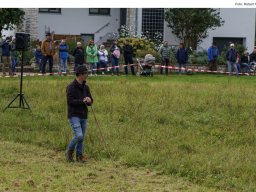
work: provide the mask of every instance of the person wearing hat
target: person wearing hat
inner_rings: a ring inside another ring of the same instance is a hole
[[[232,42],[230,45],[230,47],[226,53],[226,57],[228,70],[228,74],[231,75],[232,75],[232,70],[233,72],[232,68],[234,68],[235,71],[238,76],[238,71],[236,63],[237,59],[237,52],[235,48],[235,46]]]
[[[11,42],[10,44],[11,40],[10,37],[8,37],[2,42],[1,46],[2,50],[2,57],[3,61],[2,68],[3,75],[6,75],[5,68],[7,65],[9,68],[9,75],[11,75],[11,64],[10,66],[11,60],[10,62],[11,58],[10,56],[11,46]]]
[[[41,63],[42,65],[42,74],[45,74],[46,72],[46,67],[47,59],[49,62],[49,72],[51,76],[53,72],[52,70],[53,68],[53,56],[55,53],[55,45],[53,41],[52,42],[52,38],[51,33],[46,33],[46,38],[42,43],[41,48],[42,56],[43,54]]]
[[[74,65],[75,63],[74,70],[75,72],[76,70],[76,69],[79,65],[83,65],[84,63],[84,50],[82,46],[82,43],[81,42],[77,42],[77,46],[73,52],[73,55],[75,59],[74,60]]]
[[[92,105],[93,99],[88,86],[86,83],[86,80],[88,76],[88,71],[85,65],[81,65],[76,68],[75,75],[76,73],[76,79],[71,83],[67,87],[66,91],[68,111],[68,119],[72,128],[74,135],[68,146],[66,153],[66,158],[68,162],[75,162],[73,157],[75,149],[76,151],[76,160],[79,162],[84,162],[83,150],[83,146],[84,138],[86,133],[87,125],[88,110],[88,106]]]

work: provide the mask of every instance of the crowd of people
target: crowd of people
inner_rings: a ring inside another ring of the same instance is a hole
[[[81,42],[77,42],[75,48],[71,54],[74,58],[74,70],[75,72],[77,67],[86,63],[88,66],[90,72],[90,76],[94,75],[96,76],[99,72],[104,75],[107,69],[107,65],[110,61],[112,68],[112,75],[117,74],[115,75],[120,75],[119,66],[119,61],[122,53],[124,54],[125,64],[133,64],[133,60],[132,57],[134,53],[131,45],[127,42],[123,49],[118,45],[118,41],[114,41],[114,42],[110,49],[110,53],[106,50],[104,45],[96,46],[93,40],[89,40],[85,50]],[[66,40],[61,40],[60,45],[56,45],[52,39],[51,34],[47,32],[46,38],[43,42],[36,47],[35,54],[36,62],[38,66],[41,73],[44,74],[46,73],[45,69],[47,61],[49,62],[49,71],[50,75],[52,72],[53,60],[53,56],[57,50],[59,56],[58,75],[67,74],[67,64],[68,58],[70,51],[68,46],[65,41]],[[133,66],[131,66],[131,71],[134,76],[135,74]],[[125,69],[126,74],[128,74],[127,66]]]
[[[256,47],[254,47],[254,51],[250,54],[246,49],[242,54],[236,50],[235,45],[234,43],[230,43],[230,45],[227,51],[226,51],[227,71],[230,76],[233,74],[238,75],[242,74],[242,70],[244,67],[244,71],[245,75],[249,76],[251,72],[255,73],[254,70],[255,70],[256,62]],[[217,67],[218,63],[217,64],[217,59],[220,55],[220,54],[216,41],[211,44],[213,45],[208,48],[208,52],[206,53],[208,54],[209,68],[210,71],[217,71]]]
[[[88,44],[85,50],[84,49],[81,42],[77,42],[76,47],[71,54],[74,58],[74,72],[78,66],[87,63],[89,70],[89,75],[91,76],[99,74],[99,73],[104,75],[108,69],[108,63],[110,66],[112,75],[120,75],[120,68],[119,63],[122,55],[124,59],[124,74],[127,75],[129,74],[129,66],[132,75],[136,75],[134,61],[135,52],[133,47],[131,43],[127,40],[122,47],[119,45],[117,40],[114,41],[109,50],[109,53],[103,44],[98,47],[95,44],[93,40],[89,40]],[[67,63],[69,52],[69,48],[65,41],[66,40],[61,40],[60,45],[55,46],[50,33],[46,33],[46,39],[42,43],[38,45],[35,51],[35,59],[41,73],[45,74],[45,68],[47,60],[49,61],[49,73],[52,73],[53,60],[53,56],[58,49],[59,55],[59,60],[58,71],[59,75],[66,74],[67,70]],[[168,75],[169,68],[170,64],[170,57],[173,52],[168,44],[168,41],[164,41],[162,46],[160,47],[159,51],[162,61],[160,71],[161,74],[163,74],[163,68],[165,68],[165,74]],[[188,53],[183,44],[182,42],[179,47],[175,55],[179,66],[179,68],[185,68],[188,61]],[[179,70],[179,74],[181,74],[181,70]]]
[[[119,64],[121,56],[124,58],[124,74],[128,75],[129,73],[128,67],[130,67],[130,71],[132,75],[136,75],[134,62],[135,60],[135,52],[131,43],[127,40],[122,47],[119,45],[117,40],[114,41],[108,52],[104,45],[96,46],[93,40],[89,40],[86,48],[83,47],[81,42],[77,42],[75,49],[71,52],[65,40],[61,40],[59,44],[54,41],[51,33],[46,33],[46,38],[41,42],[36,44],[36,47],[34,53],[36,63],[38,66],[40,73],[45,74],[46,72],[46,65],[49,64],[49,73],[53,75],[53,69],[54,57],[57,53],[58,61],[58,75],[67,74],[69,53],[74,57],[74,72],[78,66],[86,63],[89,69],[89,75],[91,76],[99,74],[105,74],[107,70],[113,75],[120,75],[120,68]],[[234,43],[230,43],[229,48],[226,53],[227,71],[229,75],[235,74],[240,75],[244,69],[246,75],[250,74],[252,65],[256,65],[256,46],[250,55],[246,49],[242,54],[237,51]],[[177,63],[179,76],[182,74],[182,69],[186,69],[188,62],[189,54],[183,43],[179,43],[179,48],[174,52],[168,44],[168,41],[164,41],[159,49],[161,60],[160,74],[168,74],[172,56],[175,56]],[[15,44],[15,37],[8,37],[1,42],[2,54],[2,71],[5,76],[6,74],[6,68],[9,68],[9,75],[15,75],[18,56],[19,55]],[[207,52],[208,56],[209,68],[210,71],[218,71],[218,57],[221,55],[216,42],[213,42],[211,46],[209,47]],[[111,70],[108,70],[110,65]]]
[[[10,36],[12,37],[8,37],[1,43],[2,53],[2,69],[3,75],[6,75],[6,67],[10,68],[9,69],[9,75],[15,75],[16,70],[16,66],[18,57],[18,51],[16,49],[16,41],[15,37],[14,37]]]

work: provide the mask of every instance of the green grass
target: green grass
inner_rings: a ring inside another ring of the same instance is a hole
[[[94,106],[96,114],[114,159],[129,167],[142,167],[151,168],[161,173],[184,178],[189,181],[202,186],[231,191],[256,191],[256,157],[254,152],[256,144],[255,115],[256,98],[255,87],[256,79],[252,77],[230,77],[219,75],[197,75],[187,76],[156,76],[152,78],[117,77],[95,77],[88,80],[95,101]],[[26,77],[23,84],[25,96],[32,108],[32,113],[27,110],[9,109],[4,113],[0,112],[0,136],[2,140],[26,143],[56,150],[64,151],[72,135],[66,116],[66,106],[65,87],[74,78],[70,77],[61,78],[55,77]],[[108,152],[104,146],[99,130],[95,125],[91,111],[89,117],[89,124],[85,146],[85,151],[89,156],[99,160],[108,157]],[[19,79],[0,79],[0,104],[2,110],[18,91],[19,85]]]
[[[31,192],[54,191],[81,191],[98,192],[135,191],[140,192],[157,191],[164,192],[181,191],[198,192],[209,191],[214,192],[215,190],[190,183],[181,178],[165,175],[160,172],[154,171],[150,169],[132,167],[128,167],[117,162],[107,161],[108,160],[95,161],[95,159],[90,159],[86,164],[74,163],[67,163],[63,157],[63,153],[58,152],[54,150],[47,149],[29,144],[24,144],[4,141],[0,141],[0,148],[1,152],[0,161],[0,191],[22,192],[20,191]]]

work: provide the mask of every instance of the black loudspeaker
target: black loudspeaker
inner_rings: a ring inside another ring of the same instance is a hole
[[[26,33],[16,33],[15,40],[16,38],[16,44],[15,42],[16,48],[16,50],[27,50],[30,44],[30,34]]]

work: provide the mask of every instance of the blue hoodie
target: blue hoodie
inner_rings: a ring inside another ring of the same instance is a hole
[[[212,46],[208,48],[208,61],[213,61],[215,59],[219,56],[219,51],[217,47],[214,47]]]
[[[68,45],[64,44],[61,44],[59,47],[59,57],[62,59],[67,59],[69,54],[68,53],[68,48],[69,50]]]

